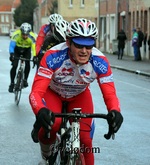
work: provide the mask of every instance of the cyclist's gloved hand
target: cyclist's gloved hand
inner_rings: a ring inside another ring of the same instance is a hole
[[[119,112],[116,110],[112,110],[108,113],[108,117],[110,117],[110,119],[108,121],[109,126],[112,128],[114,133],[116,133],[119,129],[123,121],[123,117],[120,112]]]
[[[41,60],[44,55],[45,51],[41,49],[38,55],[39,62],[40,60],[41,62]]]
[[[9,59],[11,62],[14,61],[15,55],[14,57],[14,53],[10,53],[10,55]]]
[[[43,107],[43,108],[40,109],[37,115],[37,121],[41,126],[41,128],[42,126],[47,133],[50,129],[51,131],[51,127],[54,123],[55,119],[54,113],[48,109]]]
[[[36,121],[38,120],[36,120],[33,126],[33,129],[31,133],[31,136],[34,142],[37,143],[39,142],[38,135],[38,133],[41,127],[39,123]]]
[[[33,59],[33,64],[36,65],[40,62],[39,61],[38,56],[34,56]]]

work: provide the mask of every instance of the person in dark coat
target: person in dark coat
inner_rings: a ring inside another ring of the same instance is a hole
[[[150,58],[150,35],[149,35],[147,43],[148,44],[149,56]]]
[[[144,39],[144,35],[140,28],[140,27],[137,28],[138,38],[138,56],[137,61],[141,61],[142,60],[141,55],[140,47],[141,48],[142,47],[142,43]]]
[[[147,43],[148,35],[147,37],[147,32],[145,32],[144,37],[143,44],[144,42],[144,53],[146,54]]]
[[[122,59],[124,52],[125,45],[125,41],[127,38],[125,33],[122,28],[118,34],[117,38],[118,42],[118,59]]]

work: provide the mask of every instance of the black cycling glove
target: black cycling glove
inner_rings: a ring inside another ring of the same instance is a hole
[[[11,62],[14,61],[15,55],[14,57],[14,53],[10,53],[10,55],[9,59]]]
[[[40,142],[39,141],[38,137],[38,133],[41,127],[39,123],[36,121],[38,120],[36,120],[33,126],[33,129],[31,133],[32,140],[36,143]]]
[[[33,64],[36,65],[40,62],[39,61],[38,56],[34,56],[33,59]]]
[[[41,108],[38,113],[37,116],[37,121],[38,125],[39,125],[44,128],[45,131],[47,132],[51,130],[51,126],[54,124],[55,118],[54,113],[48,109],[46,108]]]
[[[115,134],[119,129],[123,121],[123,117],[120,112],[119,112],[116,110],[111,110],[108,114],[109,119],[108,122],[109,125],[112,129]]]

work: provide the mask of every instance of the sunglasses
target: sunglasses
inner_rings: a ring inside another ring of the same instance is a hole
[[[91,49],[95,46],[93,45],[87,45],[89,46],[85,45],[81,45],[76,43],[72,41],[72,42],[76,48],[81,49],[83,49],[85,47],[87,49]]]
[[[29,34],[26,34],[22,33],[22,36],[29,36]]]

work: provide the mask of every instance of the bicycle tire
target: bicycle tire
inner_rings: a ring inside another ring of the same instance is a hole
[[[70,156],[68,159],[67,165],[85,165],[85,160],[83,154],[80,152],[78,152],[75,157],[71,158]]]
[[[21,97],[22,90],[23,84],[22,78],[23,76],[23,71],[21,70],[19,70],[17,75],[17,79],[16,80],[14,94],[15,92],[15,102],[18,107]]]
[[[49,158],[48,159],[48,165],[60,165],[61,163],[61,153],[60,146],[61,142],[60,144],[58,138],[56,138],[55,143],[52,144],[50,148],[51,152],[51,154]]]

